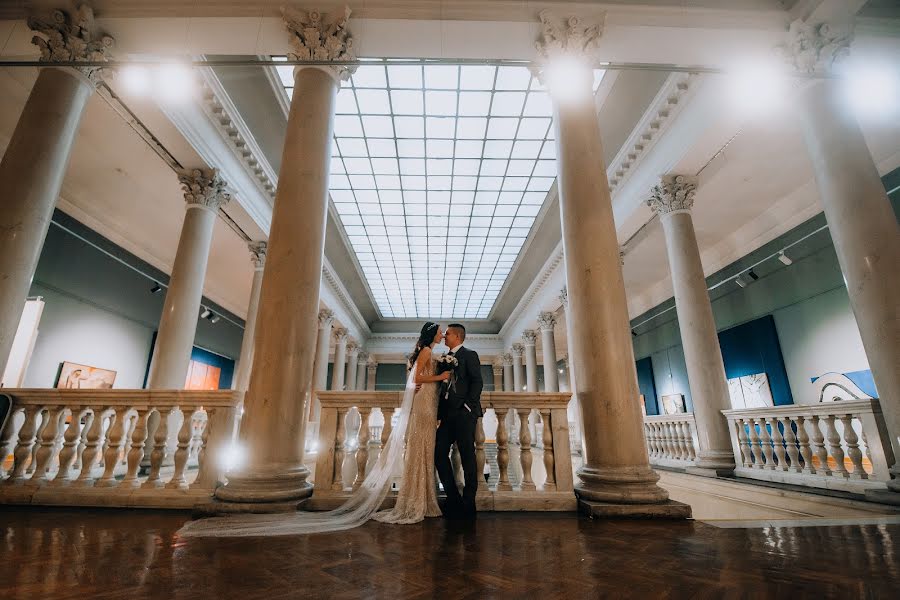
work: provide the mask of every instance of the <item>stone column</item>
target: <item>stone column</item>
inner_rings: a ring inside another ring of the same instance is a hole
[[[332,326],[334,319],[333,312],[328,309],[321,309],[318,313],[318,328],[316,352],[314,383],[314,389],[319,390],[325,390],[327,386],[327,370],[332,330]]]
[[[850,300],[878,393],[879,401],[892,442],[895,461],[900,461],[900,342],[900,312],[897,307],[900,296],[900,228],[858,123],[842,101],[840,86],[845,83],[839,79],[827,78],[808,83],[795,104],[812,164],[821,202],[846,284]],[[838,59],[847,54],[852,35],[846,28],[796,23],[791,25],[787,55],[795,69],[805,74],[829,74]],[[888,485],[891,491],[900,494],[900,462],[895,462],[891,470],[894,477]]]
[[[330,161],[336,96],[341,79],[349,75],[345,66],[298,66],[294,70],[294,87],[274,205],[260,305],[251,382],[245,398],[245,412],[241,429],[241,440],[246,447],[247,460],[243,468],[229,474],[227,484],[216,489],[216,497],[230,502],[258,503],[253,510],[295,510],[297,501],[312,494],[304,459],[306,414],[314,381],[314,359],[317,338],[316,321],[319,310],[319,296],[327,216]],[[348,11],[328,24],[317,11],[306,14],[284,10],[292,47],[288,55],[292,59],[353,60],[352,43],[346,30]]]
[[[248,388],[251,371],[256,323],[265,259],[266,248],[267,244],[263,241],[249,242],[248,246],[254,267],[254,272],[252,284],[240,354],[238,369],[235,379],[234,389],[244,391]]]
[[[525,350],[524,345],[520,343],[512,343],[513,367],[514,391],[519,392],[525,391],[525,382],[523,362],[523,357]]]
[[[48,66],[41,69],[0,163],[0,189],[2,193],[2,209],[0,213],[0,374],[4,371],[58,197],[84,109],[93,92],[99,73],[97,68],[72,69]],[[90,8],[83,7],[74,15],[56,10],[51,19],[28,18],[27,25],[47,38],[35,35],[32,41],[41,48],[41,61],[49,63],[65,60],[105,61],[113,41],[111,37],[96,33]]]
[[[342,327],[334,330],[335,348],[334,359],[332,373],[332,379],[330,389],[339,391],[344,389],[346,364],[346,355],[348,339],[348,330]]]
[[[559,388],[557,368],[557,361],[555,344],[554,329],[556,322],[554,313],[550,312],[541,312],[538,318],[538,324],[542,339],[542,354],[544,368],[545,392],[558,392]]]
[[[668,493],[657,485],[658,475],[650,468],[644,436],[624,285],[619,260],[619,252],[597,114],[592,91],[592,64],[600,34],[600,26],[584,27],[575,16],[559,27],[547,12],[542,12],[542,35],[537,45],[540,55],[537,67],[553,98],[557,150],[558,186],[568,288],[569,317],[575,324],[571,357],[576,367],[576,387],[584,421],[585,464],[579,469],[576,489],[583,508],[596,515],[652,516],[662,513],[672,516],[689,516],[689,506],[668,503]]]
[[[182,170],[179,175],[186,203],[186,210],[154,349],[148,380],[148,389],[184,389],[198,320],[207,265],[218,208],[231,200],[226,185],[214,169]]]
[[[370,359],[371,360],[366,367],[367,371],[366,389],[372,391],[376,390],[376,385],[377,363]]]
[[[699,450],[694,473],[712,475],[733,473],[735,465],[728,423],[721,411],[731,409],[728,385],[691,214],[696,187],[696,178],[679,175],[666,175],[653,189],[648,204],[659,217],[664,231],[679,325],[697,429]]]
[[[503,391],[510,392],[515,391],[513,371],[513,359],[512,354],[508,353],[502,353],[503,377]]]
[[[573,437],[576,441],[574,446],[578,449],[578,453],[583,456],[583,441],[584,437],[583,430],[583,421],[580,406],[578,402],[576,391],[576,381],[572,346],[573,334],[572,321],[569,314],[569,309],[567,288],[563,287],[560,292],[559,298],[566,320],[566,330],[567,346],[566,367],[569,379],[569,387],[571,395],[571,399],[567,407],[567,413],[574,423],[574,431],[570,432]]]
[[[501,360],[495,360],[492,365],[493,379],[494,391],[503,391],[503,366]]]
[[[361,391],[366,390],[366,366],[369,356],[367,352],[360,351],[358,357],[357,369],[354,375],[355,379],[355,389]]]
[[[348,358],[346,370],[345,383],[345,390],[356,390],[356,378],[358,365],[359,347],[357,343],[353,340],[349,340],[347,344],[347,354]]]
[[[531,392],[538,392],[537,375],[536,342],[537,336],[535,330],[525,330],[522,335],[524,344],[525,354],[526,391]]]

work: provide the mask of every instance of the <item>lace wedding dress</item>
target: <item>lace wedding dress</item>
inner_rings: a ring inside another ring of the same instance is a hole
[[[391,523],[410,523],[422,520],[426,516],[437,516],[441,514],[437,504],[433,460],[436,426],[437,394],[438,383],[425,383],[416,394],[413,369],[408,378],[397,422],[375,464],[367,474],[362,484],[343,505],[332,511],[320,512],[299,512],[287,514],[243,514],[203,519],[189,522],[177,532],[180,537],[242,537],[308,534],[340,531],[355,528],[373,518],[389,492],[393,474],[404,457],[404,442],[408,428],[411,424],[400,494],[394,510],[381,513],[377,519]],[[433,374],[435,364],[429,360],[428,374]]]

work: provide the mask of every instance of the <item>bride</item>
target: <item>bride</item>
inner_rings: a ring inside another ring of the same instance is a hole
[[[376,462],[361,485],[341,507],[327,512],[303,512],[269,515],[233,515],[203,519],[187,523],[178,533],[181,537],[238,537],[319,533],[345,530],[360,526],[372,518],[385,523],[407,524],[421,521],[426,517],[440,517],[435,479],[434,454],[439,383],[450,379],[450,372],[436,374],[432,348],[444,338],[439,324],[426,322],[408,363],[409,373],[397,423]],[[401,485],[393,510],[377,512],[389,492],[392,476],[398,463],[404,460],[404,440],[406,452]]]

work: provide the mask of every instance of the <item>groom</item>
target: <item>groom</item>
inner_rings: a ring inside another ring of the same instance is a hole
[[[446,331],[444,341],[450,349],[448,355],[457,358],[457,365],[449,368],[454,373],[450,380],[440,387],[437,419],[441,422],[436,433],[435,456],[435,465],[447,497],[444,513],[447,518],[475,518],[475,498],[478,482],[475,454],[475,433],[477,421],[483,414],[480,399],[483,386],[480,361],[476,352],[464,347],[465,327],[459,324],[450,324]],[[464,473],[465,488],[460,496],[449,456],[451,447],[455,442],[458,448]]]

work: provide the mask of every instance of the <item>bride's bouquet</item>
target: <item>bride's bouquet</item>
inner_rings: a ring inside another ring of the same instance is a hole
[[[455,369],[459,363],[457,358],[448,354],[444,354],[436,359],[436,367],[438,372],[442,373],[446,371],[451,371],[451,377],[449,381],[451,388],[455,389],[456,374]]]

